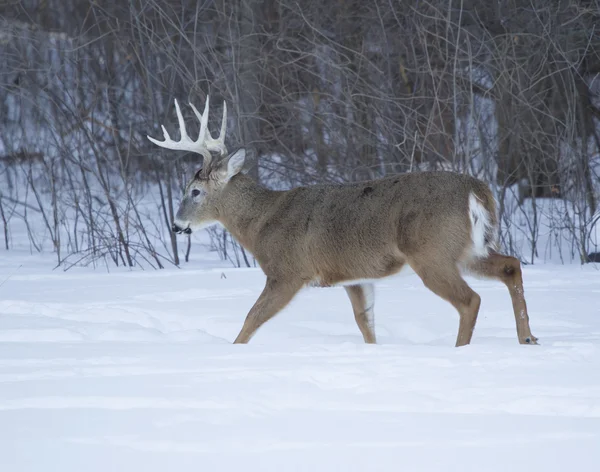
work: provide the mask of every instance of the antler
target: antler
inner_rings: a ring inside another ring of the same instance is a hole
[[[200,122],[200,128],[199,135],[196,141],[193,140],[188,136],[184,120],[177,100],[175,98],[175,106],[180,130],[181,138],[179,141],[172,140],[165,127],[161,125],[165,141],[159,141],[154,138],[147,136],[150,141],[155,144],[166,149],[191,151],[201,154],[204,158],[204,166],[206,167],[210,162],[212,158],[210,151],[219,152],[221,156],[227,154],[227,149],[224,143],[227,123],[227,109],[225,101],[223,107],[223,117],[219,137],[215,140],[208,130],[209,98],[207,95],[204,111],[202,115],[192,103],[189,104]]]

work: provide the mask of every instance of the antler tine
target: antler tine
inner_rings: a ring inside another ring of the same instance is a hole
[[[182,115],[177,99],[174,100],[175,104],[176,112],[181,135],[180,142],[182,143],[186,142],[193,143],[189,137],[187,133],[185,122]]]
[[[209,101],[209,96],[207,96],[203,113],[201,114],[194,105],[190,101],[189,103],[196,116],[200,123],[200,129],[199,133],[198,142],[205,143],[207,132],[210,137],[210,133],[208,131],[208,127]]]
[[[210,148],[206,144],[206,135],[208,132],[208,127],[209,101],[209,97],[207,94],[207,98],[205,104],[204,111],[201,115],[196,107],[190,102],[189,103],[193,111],[200,123],[200,129],[198,138],[196,142],[203,147],[203,152],[204,160],[203,164],[206,169],[210,163],[212,159],[212,155],[210,153]]]
[[[225,100],[223,103],[223,114],[221,127],[218,140],[221,144],[222,149],[223,153],[227,153],[227,151],[224,143],[227,125],[227,106]]]
[[[164,125],[161,125],[161,128],[163,132],[163,136],[164,136],[166,140],[171,140],[170,136],[167,130]],[[149,139],[156,142],[157,141],[153,139],[155,138],[150,138],[149,136]]]

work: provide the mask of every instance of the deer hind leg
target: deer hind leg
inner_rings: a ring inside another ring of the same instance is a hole
[[[496,279],[502,281],[508,288],[512,301],[516,324],[518,339],[521,344],[537,344],[537,338],[532,335],[529,322],[527,307],[524,294],[521,265],[518,259],[493,252],[488,257],[477,260],[468,265],[468,269],[475,274],[483,277]]]
[[[456,342],[457,347],[469,344],[474,330],[481,301],[480,296],[470,288],[461,276],[457,267],[451,262],[444,264],[437,260],[434,264],[425,266],[415,263],[411,264],[416,273],[420,276],[425,286],[443,299],[449,302],[455,307],[458,312],[460,317],[458,334]]]
[[[267,278],[265,288],[249,312],[242,328],[234,343],[247,343],[259,328],[266,322],[273,317],[291,301],[294,296],[302,287],[302,283],[298,283]]]
[[[374,284],[359,284],[344,287],[351,301],[356,321],[359,328],[363,336],[365,343],[376,344],[376,339],[374,325]]]

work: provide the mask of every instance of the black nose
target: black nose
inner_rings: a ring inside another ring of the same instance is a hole
[[[191,228],[187,227],[188,228],[183,228],[179,226],[175,223],[173,223],[172,226],[171,230],[176,233],[179,234],[185,233],[186,234],[191,234],[192,231]]]

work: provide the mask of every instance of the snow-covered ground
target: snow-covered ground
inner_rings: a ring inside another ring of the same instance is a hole
[[[471,346],[453,348],[459,322],[452,307],[426,290],[414,274],[381,281],[377,288],[376,321],[380,345],[364,346],[343,288],[306,289],[285,310],[261,329],[249,345],[232,345],[246,314],[262,288],[264,277],[259,269],[206,268],[205,261],[177,270],[102,273],[84,269],[52,270],[53,260],[10,252],[0,258],[0,332],[0,471],[443,471],[592,471],[600,464],[600,272],[596,266],[526,266],[525,283],[533,333],[540,338],[540,346],[518,346],[509,296],[502,284],[468,279],[484,300]]]

